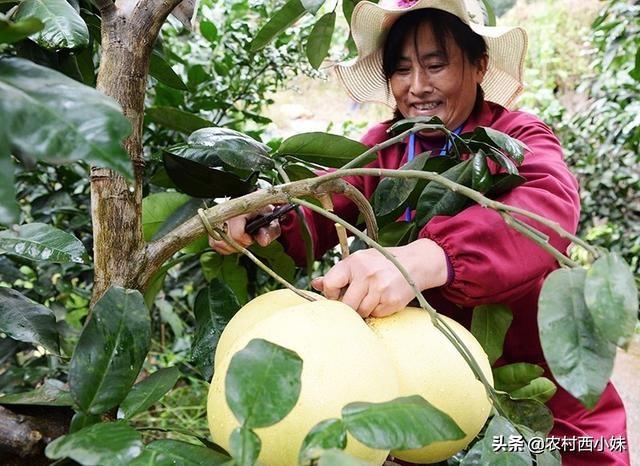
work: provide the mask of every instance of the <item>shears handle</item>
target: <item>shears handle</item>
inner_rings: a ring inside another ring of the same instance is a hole
[[[245,229],[246,233],[252,236],[257,233],[259,229],[268,225],[273,221],[280,218],[295,208],[297,206],[290,204],[286,204],[275,208],[272,213],[260,215],[252,219],[246,224]]]

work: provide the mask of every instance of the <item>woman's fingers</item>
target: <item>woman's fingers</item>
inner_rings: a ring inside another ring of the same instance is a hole
[[[322,284],[322,291],[327,299],[339,300],[340,298],[342,288],[346,287],[350,283],[351,277],[351,273],[349,261],[345,260],[340,262],[330,269],[330,271],[323,277]]]
[[[258,232],[254,237],[256,241],[259,245],[264,247],[280,236],[281,232],[281,228],[278,220],[274,220],[266,227],[261,228]]]

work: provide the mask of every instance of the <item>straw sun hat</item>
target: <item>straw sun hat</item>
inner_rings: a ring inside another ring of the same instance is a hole
[[[363,0],[355,6],[351,21],[351,31],[359,54],[355,59],[336,65],[335,69],[339,79],[351,97],[358,102],[379,102],[395,108],[395,101],[383,72],[383,47],[388,31],[397,19],[408,12],[425,8],[434,8],[448,12],[456,16],[465,23],[475,32],[484,37],[488,47],[488,68],[482,84],[486,99],[508,108],[512,107],[523,88],[523,67],[527,46],[527,36],[524,29],[517,27],[497,27],[485,26],[485,15],[486,11],[479,0],[380,0],[379,5]]]

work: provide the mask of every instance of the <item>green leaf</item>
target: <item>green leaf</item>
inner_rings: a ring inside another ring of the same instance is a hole
[[[344,17],[349,25],[351,24],[351,20],[352,14],[356,4],[362,0],[343,0],[342,5]]]
[[[416,226],[414,222],[395,221],[388,224],[379,230],[378,235],[378,243],[385,247],[393,247],[407,244],[411,235],[416,231]]]
[[[325,2],[325,0],[301,0],[301,2],[306,11],[310,13],[315,15]]]
[[[369,447],[380,449],[400,450],[420,448],[436,442],[462,439],[465,435],[452,418],[432,405],[419,395],[401,397],[391,401],[379,403],[356,402],[346,405],[342,410],[342,418],[350,434]],[[426,430],[423,426],[430,426]]]
[[[347,432],[345,424],[339,419],[327,419],[316,424],[305,437],[300,448],[299,459],[299,464],[306,464],[321,455],[323,450],[338,449],[343,450],[347,444]]]
[[[191,198],[184,194],[173,192],[160,192],[148,196],[142,200],[142,228],[145,241],[150,241],[155,238],[156,233],[178,208],[186,204]]]
[[[493,369],[494,384],[495,390],[511,392],[525,386],[535,379],[539,377],[544,373],[544,369],[538,365],[527,363],[513,363]]]
[[[249,172],[272,169],[275,165],[269,156],[270,148],[247,135],[227,128],[203,128],[190,135],[188,139],[188,144],[191,148],[210,153],[232,167]],[[201,161],[193,154],[191,160]]]
[[[76,432],[58,438],[49,444],[45,450],[46,456],[51,459],[69,458],[84,465],[121,466],[141,454],[144,446],[139,433],[133,428],[122,422],[110,422],[95,424]]]
[[[268,246],[262,247],[255,243],[249,247],[249,250],[258,257],[265,260],[270,268],[278,273],[282,277],[289,282],[294,281],[296,268],[294,261],[285,251],[281,243],[277,241],[272,241]]]
[[[318,69],[328,54],[335,26],[336,16],[335,11],[324,15],[316,22],[308,38],[306,49],[307,58],[314,69]]]
[[[492,184],[492,175],[489,170],[484,151],[481,150],[473,156],[472,161],[473,170],[471,187],[478,192],[485,193],[489,190]]]
[[[0,13],[0,44],[11,44],[22,40],[43,29],[44,25],[38,18],[26,18],[20,21],[12,22],[7,19]]]
[[[415,178],[395,178],[389,177],[381,180],[376,189],[373,196],[372,203],[377,217],[397,217],[404,208],[408,207],[408,202],[419,184],[423,190],[426,183],[426,181]],[[425,169],[425,165],[439,164],[443,167],[451,163],[451,159],[438,157],[430,158],[431,152],[426,152],[417,156],[411,161],[403,165],[399,170],[413,170],[436,171],[438,167],[429,166]]]
[[[172,107],[151,107],[145,110],[146,117],[152,122],[157,124],[162,127],[184,133],[189,134],[199,129],[213,126],[213,123],[194,114]]]
[[[549,379],[545,377],[538,377],[525,386],[513,391],[510,394],[513,399],[532,399],[540,402],[541,403],[545,403],[554,396],[557,390],[556,385]]]
[[[498,393],[497,396],[503,412],[510,421],[515,424],[526,426],[536,432],[540,432],[546,435],[551,431],[554,423],[553,415],[548,407],[539,401],[531,399],[512,399],[510,395]]]
[[[398,121],[388,128],[387,132],[394,135],[397,135],[405,131],[410,129],[419,124],[422,125],[426,125],[424,129],[441,130],[447,129],[446,128],[442,120],[435,116],[419,116],[403,119]]]
[[[277,11],[273,15],[267,23],[260,30],[249,46],[251,52],[256,52],[264,47],[276,36],[292,25],[306,13],[305,9],[300,0],[290,0]]]
[[[506,134],[488,127],[478,127],[471,133],[465,133],[460,136],[474,153],[479,149],[490,150],[487,152],[495,154],[497,152],[503,151],[514,161],[519,165],[523,162],[525,151],[531,151],[524,143]]]
[[[319,132],[312,132],[298,134],[286,139],[277,150],[277,154],[294,156],[299,159],[329,167],[333,167],[338,168],[370,149],[366,145],[342,136]],[[372,154],[359,165],[364,165],[376,159],[376,154]]]
[[[59,354],[59,338],[56,328],[56,319],[54,313],[48,308],[29,299],[17,291],[4,287],[0,287],[0,331],[5,333],[10,337],[16,340],[43,346],[53,353]]]
[[[125,398],[136,379],[150,346],[150,316],[139,291],[112,286],[96,303],[89,321],[81,335],[72,357],[69,374],[69,382],[73,398],[83,412],[91,414],[100,414],[121,403]]]
[[[288,175],[291,181],[297,181],[305,179],[313,178],[317,176],[313,171],[302,165],[296,164],[288,164],[283,168]]]
[[[221,279],[232,289],[240,304],[243,305],[248,302],[248,280],[247,269],[240,264],[238,255],[224,256],[221,269]]]
[[[508,451],[507,448],[495,450],[492,444],[495,441],[502,439],[503,444],[508,444],[509,440],[521,439],[523,444],[526,445],[525,439],[516,429],[509,420],[496,414],[489,423],[484,438],[477,444],[481,445],[478,449],[474,448],[479,456],[477,464],[483,465],[508,466],[528,466],[532,465],[532,458],[525,445],[522,451]],[[471,464],[466,457],[461,464],[461,466],[466,466]]]
[[[200,262],[203,274],[206,280],[210,281],[217,277],[221,274],[224,256],[221,255],[214,252],[208,252],[200,255]]]
[[[16,200],[15,181],[14,173],[15,167],[8,149],[8,139],[3,136],[3,129],[0,129],[0,224],[7,225],[13,224],[17,222],[19,217],[19,208]]]
[[[187,86],[184,83],[179,75],[175,72],[171,66],[158,51],[154,50],[150,58],[149,70],[149,74],[161,83],[174,89],[183,90],[188,90]]]
[[[230,457],[204,447],[176,440],[163,439],[154,441],[148,444],[145,451],[156,455],[152,462],[148,463],[143,463],[155,466],[173,466],[177,465],[184,466],[198,466],[205,465],[212,466],[226,464],[230,459]]]
[[[636,50],[635,61],[635,68],[630,71],[630,75],[634,80],[639,81],[640,81],[640,47]]]
[[[335,449],[331,449],[323,452],[322,455],[317,463],[317,466],[371,466],[371,463],[356,458],[343,451]]]
[[[158,370],[143,380],[134,385],[123,401],[120,405],[120,412],[125,419],[130,419],[135,415],[146,410],[159,400],[165,394],[172,389],[177,381],[181,377],[179,368],[175,367],[163,368]]]
[[[480,305],[474,308],[471,327],[471,332],[481,345],[487,354],[491,365],[502,355],[505,336],[513,320],[513,315],[509,307],[501,304]]]
[[[0,93],[4,96],[0,101],[0,125],[4,130],[14,153],[24,154],[51,162],[83,160],[90,163],[114,169],[132,179],[132,165],[120,142],[131,132],[131,123],[123,116],[120,106],[109,97],[62,74],[20,58],[1,58],[0,63]]]
[[[239,309],[240,305],[234,293],[226,283],[218,279],[213,279],[206,288],[202,289],[197,295],[194,306],[194,312],[196,320],[196,328],[191,350],[191,358],[205,380],[210,381],[213,375],[214,356],[221,333],[231,319]]]
[[[261,442],[257,435],[250,429],[246,427],[238,427],[232,431],[230,438],[230,448],[234,461],[234,465],[241,466],[252,466],[256,463],[261,447]]]
[[[493,184],[485,195],[490,198],[495,198],[510,191],[514,188],[523,184],[527,179],[519,175],[515,175],[507,173],[500,173],[493,176]]]
[[[33,38],[39,45],[49,50],[69,49],[85,47],[89,44],[89,33],[87,25],[82,18],[66,0],[24,0],[20,5],[14,16],[17,21],[28,18],[34,18],[39,20],[44,24],[44,28]]]
[[[616,253],[606,253],[593,263],[587,273],[585,282],[584,295],[586,305],[595,326],[602,338],[622,348],[627,349],[632,340],[637,322],[638,308],[638,290],[633,273],[622,257]]]
[[[83,243],[70,233],[42,223],[31,223],[0,232],[0,252],[9,253],[23,258],[51,263],[86,263],[90,261]]]
[[[454,192],[433,181],[427,184],[421,194],[418,200],[415,218],[420,229],[436,215],[454,215],[464,209],[471,202],[464,196]],[[446,178],[466,186],[470,185],[472,177],[472,167],[471,160],[466,160],[445,171],[442,175]]]
[[[217,44],[219,36],[217,28],[213,22],[206,20],[202,20],[199,24],[200,33],[212,44]]]
[[[487,0],[482,0],[483,3],[487,12],[488,17],[486,22],[486,26],[496,26],[496,17],[491,1]],[[484,18],[478,18],[477,22],[481,24],[485,24]]]
[[[0,397],[0,405],[16,404],[23,405],[58,406],[72,406],[73,402],[67,387],[63,382],[55,379],[47,379],[39,387],[31,391],[6,395]]]
[[[588,408],[595,406],[611,375],[615,356],[615,346],[601,338],[584,301],[586,271],[582,269],[558,269],[551,273],[544,282],[539,299],[538,323],[542,348],[552,374],[558,383]]]
[[[102,419],[100,415],[87,414],[80,412],[76,412],[72,418],[71,422],[69,426],[69,433],[74,433],[86,428],[92,425],[102,422]]]
[[[236,418],[248,428],[266,427],[277,423],[287,415],[297,402],[301,388],[302,360],[295,352],[261,339],[252,339],[245,348],[235,354],[231,359],[225,379],[225,392],[227,404]]]
[[[246,194],[254,190],[258,172],[244,180],[232,173],[211,168],[205,165],[171,153],[164,150],[163,161],[167,174],[176,187],[190,196],[201,198],[212,198],[230,196],[234,197]]]

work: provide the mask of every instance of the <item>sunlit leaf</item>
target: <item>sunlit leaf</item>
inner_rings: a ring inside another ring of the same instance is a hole
[[[513,315],[508,306],[497,304],[487,305],[476,306],[473,311],[473,315],[471,327],[471,332],[482,346],[489,358],[490,365],[493,365],[503,352],[504,339],[513,319]]]
[[[38,223],[30,223],[0,232],[0,252],[8,253],[28,259],[53,263],[86,263],[90,261],[83,243],[70,233],[46,224]]]
[[[300,159],[329,167],[340,167],[370,149],[366,145],[342,136],[319,132],[312,132],[295,135],[285,140],[278,149],[277,153],[281,155],[290,155]],[[376,159],[377,155],[373,153],[362,161],[360,165],[364,165]]]
[[[306,49],[307,57],[313,68],[318,69],[328,54],[335,26],[336,16],[336,12],[332,12],[326,14],[319,19],[314,26],[307,41]]]
[[[274,13],[267,23],[262,27],[253,40],[250,45],[250,51],[255,52],[264,47],[276,36],[292,25],[306,13],[305,8],[300,0],[290,0],[279,9]]]
[[[23,0],[13,17],[17,20],[33,18],[43,22],[44,28],[33,38],[39,45],[49,50],[70,49],[84,47],[89,44],[89,32],[86,24],[82,18],[66,0]]]

